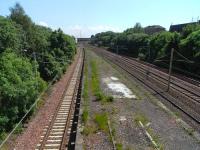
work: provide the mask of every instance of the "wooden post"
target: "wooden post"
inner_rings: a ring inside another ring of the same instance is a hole
[[[170,87],[171,73],[173,61],[174,48],[172,48],[171,53],[170,61],[169,72],[168,82],[167,91],[168,92],[170,88]]]

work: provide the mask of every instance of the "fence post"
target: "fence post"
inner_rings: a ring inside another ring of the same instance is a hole
[[[171,53],[170,60],[169,73],[168,81],[167,92],[169,91],[170,87],[171,73],[173,61],[174,48],[172,48]]]

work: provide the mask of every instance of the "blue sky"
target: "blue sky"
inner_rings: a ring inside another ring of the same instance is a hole
[[[200,13],[200,0],[16,0],[0,0],[0,15],[6,16],[9,15],[9,8],[13,6],[18,1],[24,8],[26,12],[32,19],[35,23],[51,27],[51,28],[55,29],[59,27],[66,33],[73,35],[77,37],[87,37],[98,32],[109,30],[117,32],[123,31],[127,28],[133,27],[136,22],[140,22],[142,26],[155,25],[160,25],[164,27],[168,30],[170,25],[173,24],[183,23],[192,21],[196,21]]]

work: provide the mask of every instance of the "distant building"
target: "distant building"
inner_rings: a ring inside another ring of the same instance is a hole
[[[90,40],[90,38],[77,38],[77,42],[89,42]]]
[[[178,33],[182,32],[183,28],[187,26],[187,25],[191,25],[200,24],[200,21],[196,22],[185,23],[183,24],[171,25],[169,31],[172,32],[180,32]]]
[[[159,25],[151,25],[153,26],[148,26],[144,28],[144,32],[147,34],[151,35],[158,32],[165,31],[167,30],[163,27]]]

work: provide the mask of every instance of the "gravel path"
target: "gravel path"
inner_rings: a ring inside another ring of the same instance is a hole
[[[35,149],[35,148],[38,142],[39,144],[40,137],[43,131],[43,128],[49,124],[49,121],[51,117],[54,113],[57,107],[67,85],[67,81],[69,80],[71,72],[73,71],[73,68],[76,64],[78,56],[77,57],[76,55],[75,60],[68,68],[66,72],[58,82],[53,85],[52,90],[50,95],[46,98],[44,106],[39,110],[34,118],[28,123],[28,127],[25,130],[16,140],[15,149],[18,150],[30,150]]]

